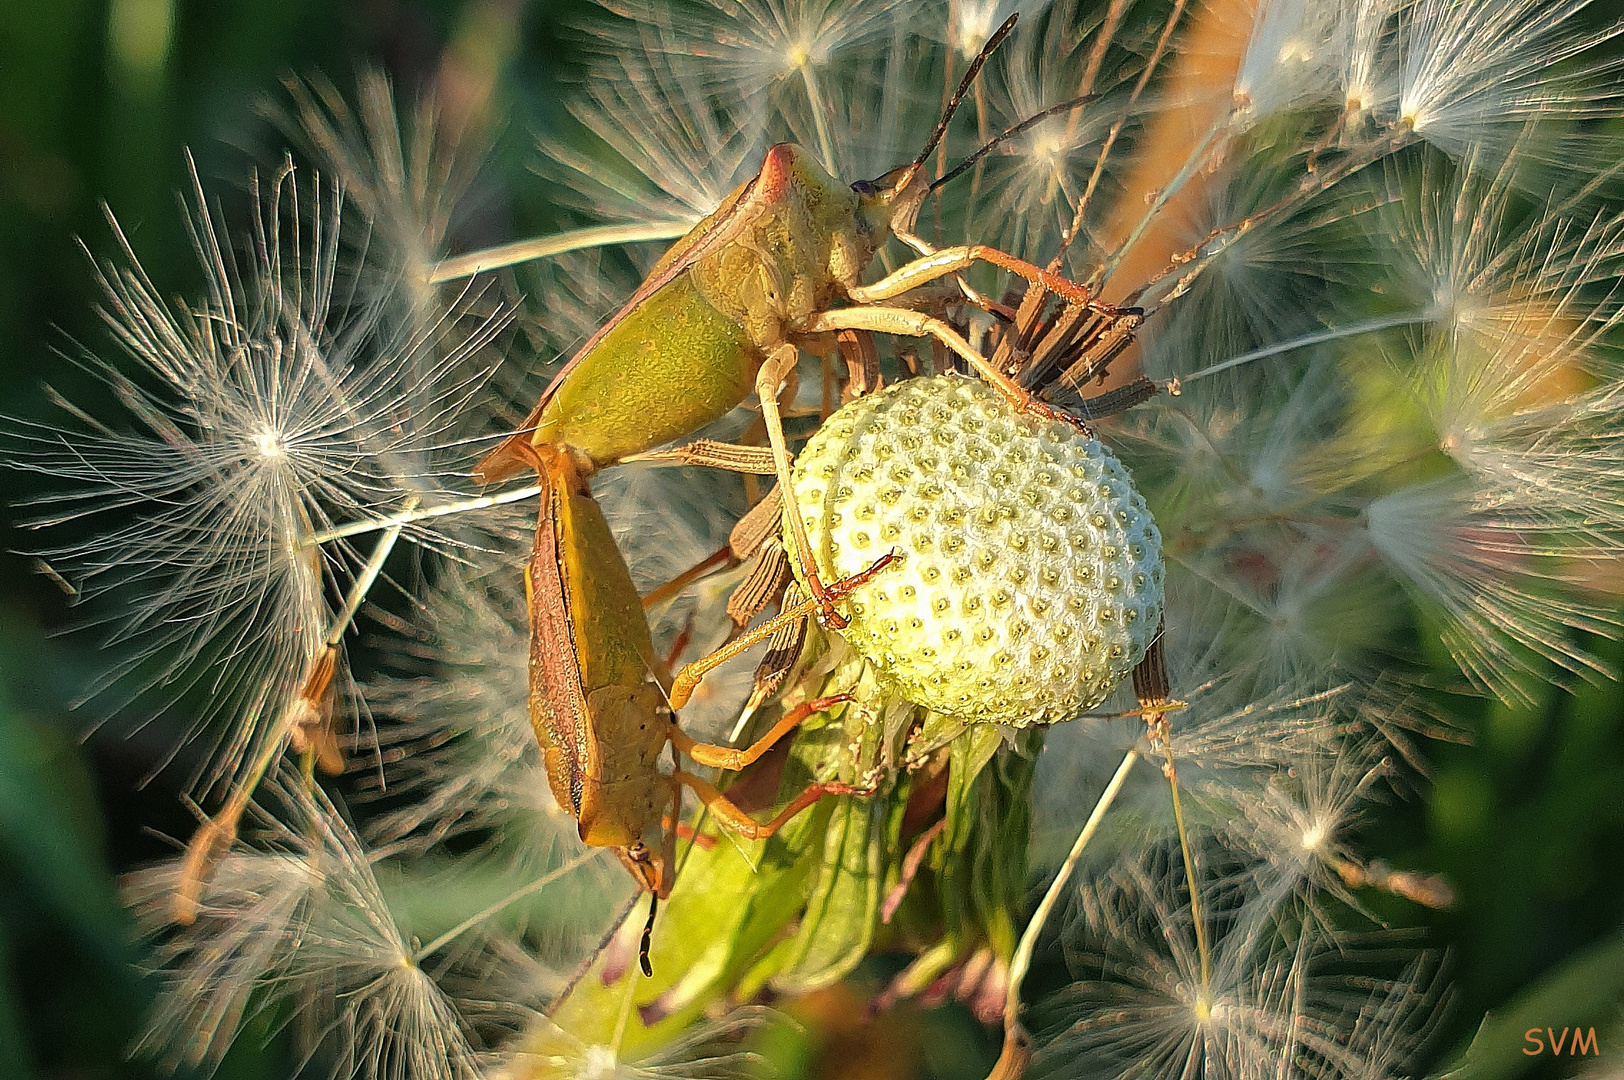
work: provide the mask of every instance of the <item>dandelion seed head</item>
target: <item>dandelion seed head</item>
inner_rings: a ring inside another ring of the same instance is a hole
[[[1568,122],[1617,115],[1624,102],[1616,89],[1617,61],[1599,58],[1603,46],[1624,28],[1619,24],[1585,32],[1576,16],[1589,6],[1588,0],[1465,0],[1422,0],[1399,10],[1398,46],[1400,71],[1396,99],[1398,121],[1432,144],[1456,154],[1494,145],[1505,151],[1526,122]]]
[[[1217,800],[1211,813],[1190,823],[1197,829],[1218,829],[1234,812],[1230,802],[1254,798],[1267,777],[1305,760],[1334,754],[1349,725],[1350,685],[1270,684],[1249,669],[1235,669],[1221,642],[1209,645],[1206,654],[1189,632],[1192,622],[1169,613],[1167,646],[1173,694],[1184,706],[1170,717],[1173,756],[1178,764],[1181,785]],[[1075,837],[1077,819],[1094,795],[1103,789],[1124,752],[1142,742],[1145,733],[1142,719],[1096,720],[1086,716],[1048,731],[1034,786],[1032,859],[1035,865],[1058,863]],[[1152,768],[1131,774],[1090,857],[1089,866],[1104,868],[1141,850],[1147,842],[1173,841],[1175,830],[1166,778]],[[1099,707],[1102,712],[1134,708],[1135,702],[1126,692]]]
[[[700,78],[705,93],[723,101],[732,100],[758,107],[770,103],[781,109],[798,109],[812,89],[808,82],[832,67],[864,58],[864,47],[889,34],[899,19],[900,0],[860,3],[855,0],[711,0],[684,10],[682,19],[676,21],[659,5],[639,4],[613,9],[638,18],[642,24],[606,28],[605,33],[618,51],[663,56]]]
[[[292,776],[269,786],[267,801],[278,806],[285,820],[259,812],[264,832],[253,847],[241,842],[203,886],[200,919],[190,927],[170,928],[167,916],[179,866],[171,863],[133,876],[126,888],[147,933],[158,938],[156,955],[164,991],[137,1049],[175,1063],[216,1065],[239,1027],[253,1012],[283,1005],[310,1013],[311,1026],[340,1073],[375,1080],[474,1080],[475,1058],[454,1005],[419,966],[374,875],[367,854],[330,801]]]
[[[1349,844],[1378,788],[1394,771],[1390,762],[1376,753],[1378,746],[1366,733],[1350,728],[1334,746],[1294,753],[1289,765],[1252,790],[1206,791],[1221,804],[1212,811],[1227,823],[1221,827],[1236,850],[1249,852],[1259,860],[1253,869],[1261,895],[1280,901],[1295,893],[1314,911],[1323,903],[1322,896],[1333,896],[1358,911],[1362,908],[1345,885],[1344,872],[1358,860]],[[1326,915],[1326,928],[1338,925],[1336,918]]]
[[[1003,20],[998,17],[1000,10],[1004,5],[996,0],[962,0],[949,4],[950,18],[949,41],[965,60],[973,59],[982,45]]]
[[[454,417],[481,381],[450,374],[501,328],[502,312],[482,319],[469,335],[432,343],[442,351],[429,360],[430,339],[422,335],[399,338],[380,325],[378,305],[339,300],[340,201],[335,187],[314,182],[303,190],[288,169],[260,190],[247,247],[239,254],[197,182],[190,226],[206,286],[197,305],[179,309],[161,299],[114,223],[123,258],[98,263],[106,324],[124,355],[122,367],[90,356],[83,363],[109,384],[127,412],[122,426],[15,424],[10,464],[73,485],[41,501],[41,527],[110,520],[103,534],[48,550],[92,601],[120,599],[94,612],[123,656],[88,694],[113,712],[140,701],[143,717],[195,694],[196,720],[186,739],[201,735],[210,742],[191,781],[206,787],[237,770],[289,706],[332,620],[327,586],[347,581],[364,559],[342,542],[319,552],[302,539],[336,522],[371,517],[438,490],[459,462],[440,448]],[[429,545],[451,546],[451,537],[425,526],[412,534]]]
[[[1611,621],[1583,597],[1560,595],[1565,563],[1607,557],[1619,536],[1618,402],[1610,384],[1607,336],[1620,317],[1611,277],[1618,249],[1615,219],[1605,215],[1575,221],[1560,213],[1521,213],[1508,166],[1482,173],[1473,158],[1454,168],[1434,159],[1421,164],[1428,201],[1391,204],[1400,213],[1402,249],[1411,252],[1440,323],[1413,357],[1399,361],[1400,398],[1413,404],[1413,413],[1392,409],[1384,437],[1394,454],[1433,452],[1448,462],[1453,474],[1386,491],[1364,510],[1371,543],[1403,583],[1445,616],[1444,638],[1473,683],[1503,697],[1517,698],[1535,655],[1574,674],[1591,670],[1591,662],[1570,641],[1569,627],[1605,632]]]
[[[1178,1076],[1192,1068],[1212,1077],[1257,1075],[1280,1051],[1282,1035],[1299,1019],[1296,1000],[1281,985],[1309,978],[1306,962],[1294,950],[1278,948],[1259,930],[1261,911],[1213,888],[1204,899],[1219,930],[1209,964],[1199,954],[1188,909],[1169,867],[1141,857],[1133,869],[1081,889],[1076,920],[1068,929],[1075,943],[1070,958],[1077,981],[1042,1006],[1042,1014],[1052,1017],[1032,1066],[1038,1076],[1088,1062],[1095,1076]]]
[[[948,204],[959,203],[964,213],[953,221],[967,236],[1042,260],[1052,256],[1063,232],[1071,229],[1074,207],[1091,180],[1105,135],[1120,116],[1110,92],[1117,87],[1095,72],[1089,89],[1106,94],[1104,99],[1049,117],[1016,138],[995,146],[969,182],[975,197],[967,199],[963,188]],[[993,29],[1016,10],[1025,21],[983,71],[981,86],[964,109],[975,113],[977,142],[1077,95],[1090,71],[1090,54],[1080,37],[1087,18],[1072,5],[1025,4],[999,5]],[[919,131],[928,130],[929,120],[921,118]]]
[[[1378,108],[1393,91],[1385,47],[1389,21],[1401,0],[1356,0],[1338,6],[1335,17],[1334,52],[1339,61],[1338,82],[1347,114],[1355,118]]]
[[[578,149],[565,140],[548,140],[543,146],[546,157],[538,167],[547,178],[562,180],[558,193],[561,200],[603,221],[622,222],[673,220],[695,222],[716,208],[728,193],[755,173],[768,140],[766,103],[712,86],[686,53],[631,47],[612,50],[595,64],[584,96],[569,104],[573,117],[621,158],[618,162]]]
[[[319,75],[284,81],[289,104],[269,103],[264,110],[321,173],[338,179],[350,203],[372,226],[367,241],[358,245],[360,257],[371,262],[373,273],[356,275],[363,285],[397,289],[395,300],[408,325],[430,325],[444,314],[445,305],[435,291],[425,285],[436,261],[445,256],[454,231],[467,208],[491,145],[479,117],[466,108],[449,123],[435,90],[426,90],[405,113],[396,106],[395,88],[386,73],[366,67],[357,74],[353,106],[332,82]]]
[[[1318,103],[1333,93],[1336,70],[1332,45],[1338,5],[1298,2],[1265,2],[1258,5],[1251,36],[1236,75],[1233,93],[1237,107],[1252,122],[1289,108]]]
[[[1531,681],[1550,678],[1535,656],[1574,676],[1595,677],[1603,670],[1572,638],[1570,627],[1602,634],[1615,633],[1615,616],[1603,605],[1552,587],[1561,581],[1561,544],[1539,538],[1537,514],[1526,522],[1515,508],[1498,499],[1480,500],[1475,486],[1463,478],[1447,477],[1394,490],[1373,501],[1364,513],[1371,543],[1405,585],[1442,616],[1441,637],[1472,684],[1507,701],[1529,701]]]
[[[1600,375],[1604,366],[1586,354],[1607,349],[1605,333],[1619,318],[1618,277],[1624,221],[1614,212],[1590,210],[1580,214],[1553,189],[1543,207],[1523,197],[1515,184],[1521,162],[1515,159],[1496,165],[1476,152],[1457,163],[1430,152],[1418,164],[1391,170],[1379,211],[1366,221],[1376,236],[1374,244],[1398,265],[1398,279],[1432,324],[1451,337],[1464,336],[1489,353],[1522,346],[1512,363],[1524,369],[1506,391],[1517,395],[1566,366]]]
[[[947,43],[958,55],[961,61],[967,63],[975,57],[996,30],[1013,14],[1018,14],[1028,26],[1050,5],[1049,0],[950,0],[948,7]]]
[[[268,425],[262,425],[250,433],[259,456],[268,460],[277,460],[286,456],[287,448],[280,433]]]
[[[1417,1047],[1417,1035],[1437,1010],[1436,960],[1424,957],[1396,974],[1352,939],[1328,939],[1314,921],[1296,917],[1280,898],[1260,894],[1250,877],[1209,878],[1201,893],[1211,951],[1204,960],[1196,941],[1180,875],[1162,854],[1144,853],[1079,890],[1073,921],[1067,929],[1074,983],[1033,1008],[1041,1030],[1032,1068],[1035,1075],[1074,1075],[1080,1068],[1103,1077],[1250,1077],[1275,1075],[1284,1060],[1301,1075],[1326,1080],[1380,1075],[1383,1068],[1402,1068]]]

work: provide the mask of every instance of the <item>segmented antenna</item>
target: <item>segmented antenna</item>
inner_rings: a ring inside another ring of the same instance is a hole
[[[658,909],[659,897],[657,892],[651,892],[648,916],[640,939],[639,954],[640,969],[645,977],[652,977],[653,972],[650,957],[651,940],[653,928]]]
[[[961,174],[972,166],[1000,143],[1015,138],[1049,117],[1098,100],[1100,94],[1089,94],[1051,106],[1021,121],[997,136],[931,183],[930,190],[934,191]]]
[[[1013,30],[1018,20],[1018,12],[1011,15],[992,35],[974,58],[953,95],[949,100],[933,133],[923,149],[909,167],[909,175],[920,168],[940,143],[954,114],[971,87],[985,62]]]

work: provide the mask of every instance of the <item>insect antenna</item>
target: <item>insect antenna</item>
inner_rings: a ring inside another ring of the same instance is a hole
[[[1098,100],[1100,94],[1088,94],[1049,107],[1019,122],[995,137],[930,184],[929,190],[933,192],[975,165],[979,160],[998,145],[1022,134],[1052,116]]]
[[[653,972],[650,957],[652,933],[659,903],[659,894],[651,891],[648,915],[641,935],[639,949],[639,957],[640,969],[645,977],[652,977]]]
[[[909,179],[919,169],[940,144],[955,113],[972,86],[985,62],[1010,34],[1017,23],[1019,12],[1011,15],[990,37],[972,61],[954,93],[945,106],[942,114],[932,134],[916,158],[900,172]]]

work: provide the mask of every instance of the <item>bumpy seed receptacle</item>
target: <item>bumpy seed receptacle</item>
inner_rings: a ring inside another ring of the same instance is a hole
[[[985,383],[951,375],[900,382],[843,407],[812,437],[797,459],[792,482],[824,581],[859,573],[889,551],[900,559],[852,594],[844,637],[909,699],[938,712],[973,722],[1025,725],[1066,720],[1104,700],[1142,658],[1161,620],[1164,573],[1160,534],[1123,464],[1096,439],[1067,424],[1019,413]]]

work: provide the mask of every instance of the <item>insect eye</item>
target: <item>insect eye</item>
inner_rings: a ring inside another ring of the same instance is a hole
[[[861,180],[854,182],[851,186],[852,190],[861,195],[866,196],[873,195],[877,190],[875,186],[872,182],[865,180]]]

